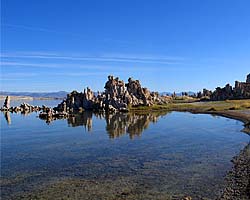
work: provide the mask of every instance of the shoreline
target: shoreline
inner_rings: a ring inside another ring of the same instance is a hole
[[[158,111],[170,111],[189,112],[195,114],[208,114],[221,116],[233,119],[238,120],[244,123],[245,126],[250,125],[250,99],[248,100],[235,100],[219,101],[207,102],[177,103],[172,103],[164,105],[155,105],[151,107],[144,107],[146,106],[139,107],[135,107],[130,109],[129,112],[140,113],[144,113]]]
[[[219,111],[192,111],[194,110],[180,111],[181,112],[189,112],[195,114],[208,114],[220,116],[236,120],[243,122],[244,126],[248,126],[250,125],[250,111],[249,109],[247,110],[230,111],[229,110]],[[248,111],[249,113],[249,114],[245,114],[241,112],[243,111]],[[175,111],[177,110],[172,110]]]
[[[250,143],[242,149],[239,154],[232,159],[233,164],[233,168],[228,172],[225,179],[226,183],[226,187],[224,189],[220,198],[218,199],[223,200],[246,199],[250,199],[250,173],[249,175],[250,169]]]

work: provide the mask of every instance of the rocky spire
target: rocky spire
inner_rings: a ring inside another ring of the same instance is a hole
[[[167,103],[170,99],[165,99],[160,97],[158,93],[154,92],[150,92],[147,88],[142,87],[139,80],[134,80],[131,78],[128,79],[128,83],[126,84],[121,80],[117,77],[110,75],[107,81],[104,86],[105,90],[102,94],[100,91],[96,97],[93,92],[88,88],[84,89],[83,93],[79,93],[74,91],[68,95],[66,100],[55,108],[56,111],[65,111],[65,109],[71,111],[71,110],[75,111],[83,109],[86,110],[99,110],[120,111],[128,111],[129,106],[136,106],[145,105],[149,106],[155,104],[155,103],[160,104]]]
[[[246,83],[250,83],[250,72],[247,76]]]
[[[5,99],[3,107],[7,109],[11,108],[10,107],[10,96],[7,96]]]

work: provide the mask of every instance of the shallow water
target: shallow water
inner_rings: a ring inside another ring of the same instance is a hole
[[[63,100],[55,100],[57,99],[53,100],[43,100],[35,99],[31,100],[25,99],[20,99],[18,100],[11,100],[10,103],[12,107],[19,106],[24,102],[30,104],[30,105],[39,106],[46,105],[44,106],[52,107],[56,106]],[[4,104],[4,100],[0,100],[0,107]]]
[[[3,199],[30,199],[34,198],[47,199],[175,199],[190,196],[194,199],[215,199],[220,193],[224,186],[224,178],[226,174],[232,167],[231,159],[249,142],[249,136],[239,131],[243,128],[241,122],[235,120],[203,114],[195,114],[175,112],[169,113],[153,113],[141,115],[131,114],[121,114],[103,115],[86,112],[68,119],[57,120],[47,123],[37,117],[38,113],[32,113],[28,115],[14,114],[9,113],[10,124],[5,120],[6,116],[1,112],[1,171],[2,179],[1,183]]]

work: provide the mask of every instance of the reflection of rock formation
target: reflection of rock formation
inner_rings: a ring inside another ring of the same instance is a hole
[[[92,126],[93,122],[92,120],[93,114],[96,118],[103,119],[104,119],[104,113],[95,113],[91,111],[87,111],[79,113],[72,115],[68,115],[68,117],[66,118],[69,125],[70,126],[72,127],[83,126],[88,129],[86,130],[88,131],[92,131]]]
[[[164,115],[168,112],[157,112],[146,114],[125,113],[117,112],[112,114],[110,113],[95,113],[90,111],[86,112],[87,111],[80,113],[72,115],[68,115],[66,119],[67,119],[68,124],[72,127],[83,126],[88,130],[86,131],[92,131],[92,126],[93,122],[92,120],[93,114],[96,118],[105,119],[106,121],[106,129],[108,134],[110,138],[114,138],[119,137],[127,133],[130,137],[132,139],[136,136],[140,136],[144,130],[148,128],[148,127],[151,122],[156,123],[160,115]],[[47,118],[47,124],[51,121],[48,122]],[[55,120],[54,117],[53,120]]]
[[[82,126],[86,127],[88,131],[92,131],[92,118],[94,114],[96,118],[97,117],[102,119],[106,119],[106,129],[108,133],[110,138],[114,138],[119,137],[127,133],[130,137],[132,139],[136,136],[140,136],[144,130],[148,128],[150,122],[154,122],[153,123],[157,122],[158,117],[166,113],[167,112],[161,113],[140,114],[130,113],[124,113],[118,112],[111,114],[106,113],[106,114],[102,113],[102,114],[98,113],[88,112],[82,112],[82,113],[70,116],[67,119],[70,126],[74,127],[78,126]]]
[[[33,112],[29,110],[24,110],[20,112],[22,113],[21,114],[25,116],[27,116],[31,114]]]
[[[67,120],[69,125],[73,127],[82,126],[86,127],[88,131],[91,131],[92,129],[92,117],[93,113],[91,112],[85,112],[71,116],[69,116]]]
[[[136,136],[140,136],[144,130],[148,128],[150,122],[154,122],[153,123],[157,122],[158,117],[165,113],[156,113],[144,114],[126,113],[127,114],[121,113],[116,113],[114,114],[110,114],[106,115],[106,122],[107,124],[106,129],[110,137],[111,138],[115,138],[127,133],[128,133],[131,139],[133,139],[135,135]]]
[[[5,117],[6,120],[9,125],[11,124],[11,121],[10,112],[6,112],[4,113]]]
[[[3,112],[6,120],[9,125],[11,124],[11,120],[10,113],[14,113],[13,112],[5,111]],[[21,112],[21,114],[26,116],[30,114],[31,112],[32,111],[25,110]]]

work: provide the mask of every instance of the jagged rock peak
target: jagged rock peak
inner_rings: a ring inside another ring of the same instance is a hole
[[[9,109],[10,107],[10,96],[6,96],[3,107]]]
[[[154,92],[150,92],[147,88],[143,88],[138,80],[134,80],[131,78],[128,79],[128,83],[126,84],[121,80],[117,76],[115,79],[113,75],[109,75],[107,81],[104,86],[105,90],[104,92],[98,92],[96,97],[93,92],[88,88],[84,89],[83,93],[79,93],[74,91],[68,95],[66,100],[57,106],[55,109],[59,111],[72,111],[84,109],[87,110],[91,109],[100,110],[109,110],[127,111],[129,106],[136,106],[145,105],[149,106],[155,104],[155,103],[159,104],[168,103],[169,99],[161,98],[158,93]]]
[[[250,72],[247,76],[246,83],[250,83]]]

